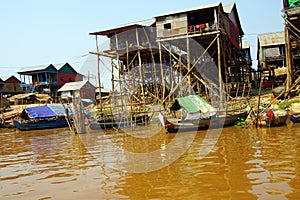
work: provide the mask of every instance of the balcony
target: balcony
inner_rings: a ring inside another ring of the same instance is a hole
[[[191,33],[202,33],[206,32],[215,31],[216,29],[215,24],[212,22],[208,23],[204,23],[193,25],[189,25],[188,28],[188,32]]]

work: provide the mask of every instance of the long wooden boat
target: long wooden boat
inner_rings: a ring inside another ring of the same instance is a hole
[[[68,127],[68,123],[66,119],[57,120],[57,119],[55,120],[46,120],[32,121],[28,121],[24,123],[21,122],[16,120],[14,122],[14,126],[20,130],[31,130],[46,129],[53,128]]]
[[[206,101],[198,95],[189,95],[189,96],[177,98],[175,102],[170,108],[176,110],[181,110],[182,113],[179,119],[169,119],[165,117],[160,113],[158,117],[161,122],[168,132],[173,132],[184,131],[194,129],[192,130],[220,127],[232,125],[238,120],[247,117],[248,113],[246,110],[240,110],[235,112],[231,112],[221,111],[217,109],[212,106]]]
[[[272,109],[264,110],[260,110],[257,118],[257,112],[251,113],[250,115],[253,120],[254,120],[255,124],[257,124],[261,126],[271,127],[285,125],[288,117],[288,113],[284,110],[282,109],[270,108]]]
[[[147,115],[143,115],[135,117],[131,118],[133,119],[128,118],[124,118],[120,119],[113,118],[102,120],[97,120],[99,121],[89,123],[88,127],[92,130],[110,129],[115,128],[115,129],[125,127],[129,127],[135,125],[140,125],[147,124],[149,120],[149,118],[148,113]]]
[[[246,111],[238,113],[234,114],[228,114],[220,116],[213,116],[209,118],[204,118],[196,120],[181,120],[177,119],[167,118],[160,114],[159,116],[160,120],[165,128],[169,133],[174,133],[179,131],[197,130],[201,129],[216,128],[224,127],[234,125],[234,123],[241,119],[245,119],[249,113]]]
[[[63,104],[51,104],[43,106],[38,106],[26,108],[22,111],[19,117],[13,121],[14,126],[19,129],[22,130],[29,130],[44,129],[53,128],[66,127],[71,124],[69,124],[69,117],[71,114],[70,108]]]

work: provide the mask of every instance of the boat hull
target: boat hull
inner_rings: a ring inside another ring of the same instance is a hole
[[[272,120],[270,121],[268,118],[256,120],[255,122],[259,125],[261,126],[272,127],[281,126],[286,124],[287,116],[281,116],[277,118],[278,119]]]
[[[120,120],[106,120],[96,122],[92,122],[87,126],[92,130],[109,129],[115,128],[130,127],[134,125],[140,125],[147,124],[149,120],[148,114],[147,116],[142,116],[135,118],[137,119],[132,120],[128,119],[129,120],[123,119],[122,121]]]
[[[172,123],[171,120],[166,120],[165,123],[165,127],[168,132],[172,133],[180,131],[196,130],[200,129],[217,128],[229,126],[233,125],[237,120],[244,118],[245,120],[246,116],[247,118],[248,112],[241,112],[243,113],[228,115],[221,117],[214,117],[207,119],[202,119],[195,121],[184,121],[176,123]]]
[[[288,117],[288,115],[285,110],[280,111],[280,109],[271,109],[273,113],[277,113],[278,114],[274,115],[275,114],[268,116],[268,112],[270,112],[270,110],[267,112],[267,111],[261,112],[258,119],[257,120],[257,115],[253,113],[251,115],[252,120],[253,118],[254,123],[260,126],[272,127],[285,125]]]
[[[299,123],[300,121],[300,117],[297,117],[293,115],[290,115],[289,117],[292,122],[295,123]]]
[[[20,130],[32,130],[45,129],[56,128],[67,127],[68,125],[68,124],[67,120],[49,120],[51,121],[46,120],[34,122],[19,123],[21,122],[15,120],[13,123],[14,123],[14,127],[19,129]]]

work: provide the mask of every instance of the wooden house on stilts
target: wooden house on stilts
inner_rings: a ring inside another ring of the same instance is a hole
[[[251,62],[245,62],[245,56],[241,43],[243,33],[235,3],[216,3],[208,5],[159,15],[151,19],[120,26],[111,29],[89,33],[96,37],[96,52],[90,52],[98,56],[98,72],[99,76],[98,85],[100,89],[100,65],[105,57],[111,59],[112,89],[111,97],[117,97],[112,104],[113,110],[121,112],[129,108],[130,115],[146,110],[148,104],[160,103],[166,105],[177,98],[191,94],[198,94],[202,96],[209,96],[216,95],[219,102],[226,102],[226,94],[230,95],[230,89],[236,86],[232,83],[249,83]],[[105,36],[109,38],[110,45],[108,49],[99,49],[99,36]]]
[[[283,17],[285,24],[284,30],[285,44],[285,48],[286,66],[287,70],[286,71],[287,76],[286,85],[286,91],[293,89],[300,81],[300,0],[283,0]]]
[[[251,62],[245,64],[244,59],[245,55],[242,49],[242,43],[241,39],[244,34],[240,22],[235,2],[226,4],[216,3],[175,12],[160,15],[156,17],[157,43],[167,51],[166,45],[162,44],[167,42],[174,46],[178,47],[187,53],[186,60],[180,68],[182,74],[188,75],[188,81],[194,91],[201,94],[202,90],[200,85],[204,85],[207,90],[214,91],[214,88],[220,91],[225,91],[229,95],[231,89],[235,89],[240,82],[249,84]],[[220,101],[224,102],[223,95],[219,95]],[[217,66],[217,72],[212,70],[213,66]]]

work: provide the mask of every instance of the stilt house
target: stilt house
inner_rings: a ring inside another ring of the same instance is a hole
[[[258,34],[258,51],[257,55],[258,65],[258,70],[262,75],[264,87],[276,86],[286,79],[286,75],[287,71],[285,57],[285,43],[284,32],[273,32],[275,33]]]
[[[174,12],[158,15],[152,19],[129,24],[106,30],[90,33],[90,35],[95,35],[97,52],[90,52],[98,56],[100,65],[101,61],[101,57],[107,57],[112,59],[111,63],[112,81],[112,91],[118,85],[120,95],[130,94],[133,100],[140,99],[139,105],[146,104],[149,99],[163,103],[174,100],[176,96],[185,96],[193,92],[200,94],[210,89],[214,88],[220,91],[225,88],[229,95],[226,85],[235,82],[249,83],[251,61],[245,64],[245,55],[242,49],[241,39],[244,34],[240,22],[237,10],[235,3],[215,3]],[[109,38],[110,44],[109,49],[104,50],[99,48],[98,44],[99,36],[105,36]],[[212,70],[215,65],[215,71]]]
[[[290,88],[295,81],[300,82],[296,79],[300,77],[300,21],[300,0],[283,0],[283,18],[285,23],[284,38],[285,36],[286,50],[285,49],[286,56],[287,78],[287,89],[291,89]]]

